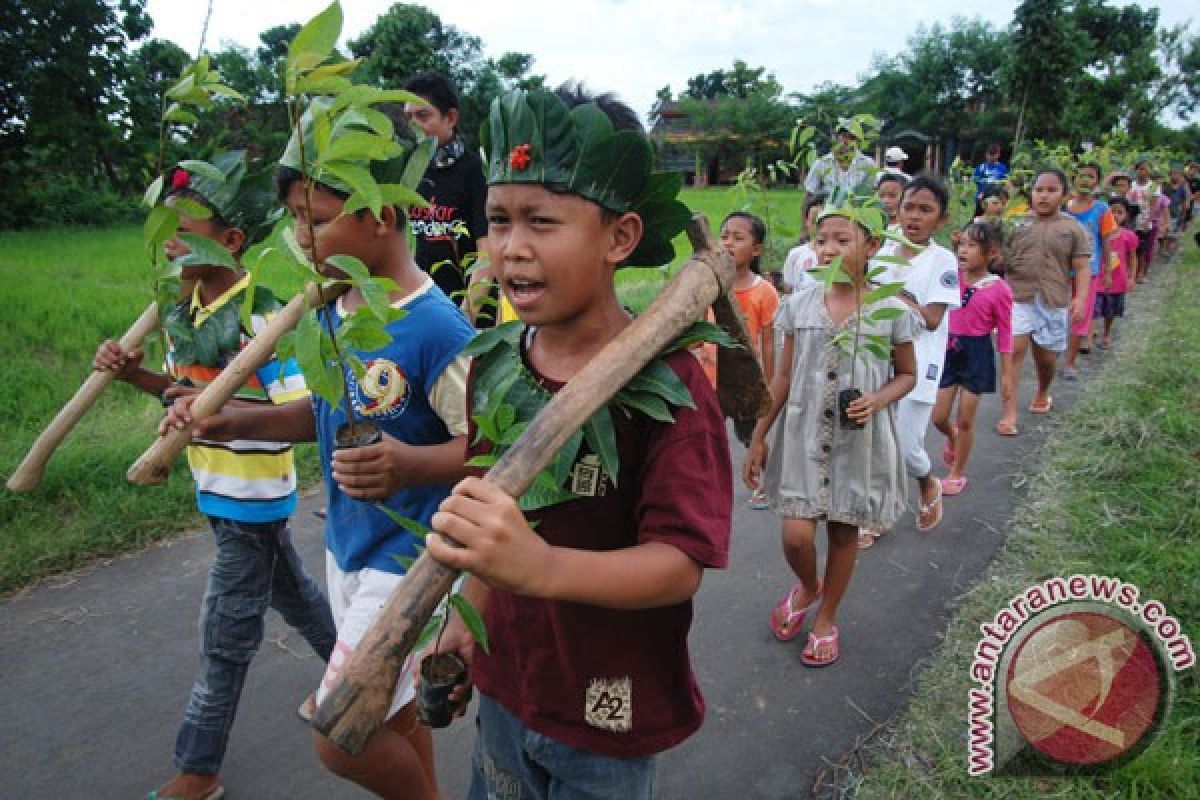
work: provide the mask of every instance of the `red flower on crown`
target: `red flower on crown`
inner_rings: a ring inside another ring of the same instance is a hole
[[[186,188],[189,184],[190,180],[190,176],[188,172],[182,169],[178,169],[172,174],[171,185],[173,189],[179,189]]]
[[[512,169],[519,171],[523,171],[529,168],[532,162],[532,157],[530,152],[531,148],[531,144],[522,144],[515,147],[511,152],[509,156],[509,163]]]

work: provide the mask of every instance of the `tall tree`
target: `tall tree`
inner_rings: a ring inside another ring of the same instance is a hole
[[[1011,43],[1005,77],[1010,98],[1017,104],[1017,119],[1013,143],[1018,147],[1031,129],[1046,135],[1059,129],[1057,119],[1063,108],[1062,81],[1078,74],[1089,60],[1088,45],[1066,0],[1023,0],[1015,11],[1011,31]]]

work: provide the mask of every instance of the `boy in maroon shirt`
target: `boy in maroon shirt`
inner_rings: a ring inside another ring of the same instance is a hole
[[[441,649],[455,651],[470,664],[470,681],[482,691],[471,796],[651,798],[656,755],[699,729],[705,709],[690,663],[687,645],[694,596],[705,568],[723,568],[727,561],[732,505],[731,469],[726,432],[716,398],[697,360],[684,350],[662,359],[690,392],[693,405],[672,407],[673,422],[658,421],[638,412],[611,411],[618,473],[611,477],[588,446],[581,447],[565,482],[573,498],[532,513],[536,532],[516,501],[491,484],[472,477],[460,483],[432,519],[433,526],[463,546],[450,548],[436,534],[427,537],[430,555],[471,575],[463,592],[483,612],[491,643],[491,654],[482,653],[455,616],[442,639]],[[671,259],[670,239],[687,218],[675,199],[679,183],[663,197],[661,180],[651,174],[649,143],[631,111],[607,96],[593,100],[561,91],[512,92],[494,102],[484,135],[488,158],[488,250],[501,286],[524,326],[512,330],[512,368],[549,397],[632,321],[615,294],[613,271],[626,263],[651,266]],[[481,389],[472,385],[472,410],[478,415]],[[475,443],[468,455],[487,450],[487,442]]]

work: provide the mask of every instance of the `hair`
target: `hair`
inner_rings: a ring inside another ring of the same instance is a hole
[[[892,182],[899,183],[901,188],[902,193],[909,183],[909,179],[904,175],[900,173],[887,171],[881,171],[876,181],[876,190],[885,183]]]
[[[1129,175],[1125,174],[1115,174],[1110,177],[1109,182],[1110,185],[1115,185],[1117,181],[1124,181],[1132,185],[1132,179]]]
[[[925,171],[912,178],[905,187],[903,196],[906,197],[915,192],[924,189],[932,193],[939,204],[942,215],[947,212],[949,204],[949,193],[944,183],[930,172]]]
[[[974,221],[966,225],[962,231],[962,236],[967,240],[980,245],[985,252],[1003,245],[1003,230],[997,223],[983,221]]]
[[[1009,196],[1009,192],[1003,185],[997,184],[989,184],[982,193],[981,199],[986,200],[995,197],[1006,201]]]
[[[1110,208],[1117,206],[1123,207],[1126,213],[1126,219],[1123,227],[1132,228],[1135,222],[1135,215],[1133,211],[1132,204],[1124,197],[1117,196],[1108,199],[1108,204]]]
[[[1036,171],[1033,177],[1031,187],[1036,184],[1038,179],[1045,174],[1052,174],[1058,179],[1065,195],[1069,190],[1069,185],[1067,177],[1063,170],[1054,166],[1043,166]]]
[[[1094,162],[1086,162],[1079,164],[1076,171],[1079,172],[1087,169],[1091,169],[1099,181],[1102,171],[1100,165]]]
[[[999,156],[1002,152],[1002,146],[998,143],[992,143],[988,145],[986,150],[986,154],[991,155],[995,155]]]
[[[800,232],[797,242],[797,244],[804,244],[809,241],[808,226],[807,220],[811,210],[815,207],[819,209],[823,206],[828,196],[823,193],[811,193],[806,194],[802,210]]]
[[[722,227],[732,219],[744,219],[749,222],[754,242],[760,245],[764,243],[767,231],[766,226],[762,219],[752,213],[744,211],[733,211],[726,216],[722,222]],[[756,256],[751,261],[749,267],[756,274],[761,274],[761,256]]]

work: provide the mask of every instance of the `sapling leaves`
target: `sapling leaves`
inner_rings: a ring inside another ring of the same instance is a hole
[[[452,593],[447,600],[462,620],[464,625],[481,648],[486,654],[490,654],[488,635],[483,621],[478,612],[461,593]]]
[[[431,530],[429,527],[419,521],[400,514],[389,507],[381,503],[376,503],[375,507],[382,512],[398,525],[423,541]]]
[[[341,33],[343,22],[343,14],[339,3],[335,1],[305,24],[289,44],[288,59],[288,70],[306,71],[318,66],[331,55]]]
[[[865,305],[876,303],[888,297],[895,296],[904,290],[904,283],[896,282],[882,284],[876,287],[863,296],[862,300]]]
[[[879,321],[884,321],[898,318],[908,313],[906,309],[894,307],[887,307],[874,310],[867,315],[867,319],[872,322]]]
[[[235,269],[239,266],[232,253],[222,245],[212,239],[200,234],[180,233],[176,237],[188,247],[189,252],[175,259],[181,266],[203,265],[220,266]]]
[[[600,460],[602,468],[616,487],[619,469],[618,451],[614,426],[608,406],[600,406],[585,423],[583,431],[587,446]]]
[[[173,208],[159,204],[150,210],[143,224],[143,237],[147,251],[151,261],[155,260],[159,246],[175,235],[179,224],[179,215]]]
[[[212,213],[206,206],[192,199],[181,196],[176,196],[173,201],[173,205],[177,212],[192,219],[197,220],[208,219],[212,217]]]
[[[143,196],[143,202],[146,206],[153,207],[156,205],[162,192],[165,180],[165,176],[160,174],[147,188]]]
[[[309,388],[332,405],[336,406],[341,398],[344,388],[344,375],[332,351],[332,342],[324,335],[316,314],[308,313],[301,317],[295,332],[295,358]]]
[[[218,184],[223,184],[226,179],[226,175],[217,167],[206,161],[193,159],[179,161],[179,166],[188,172],[211,180]]]

